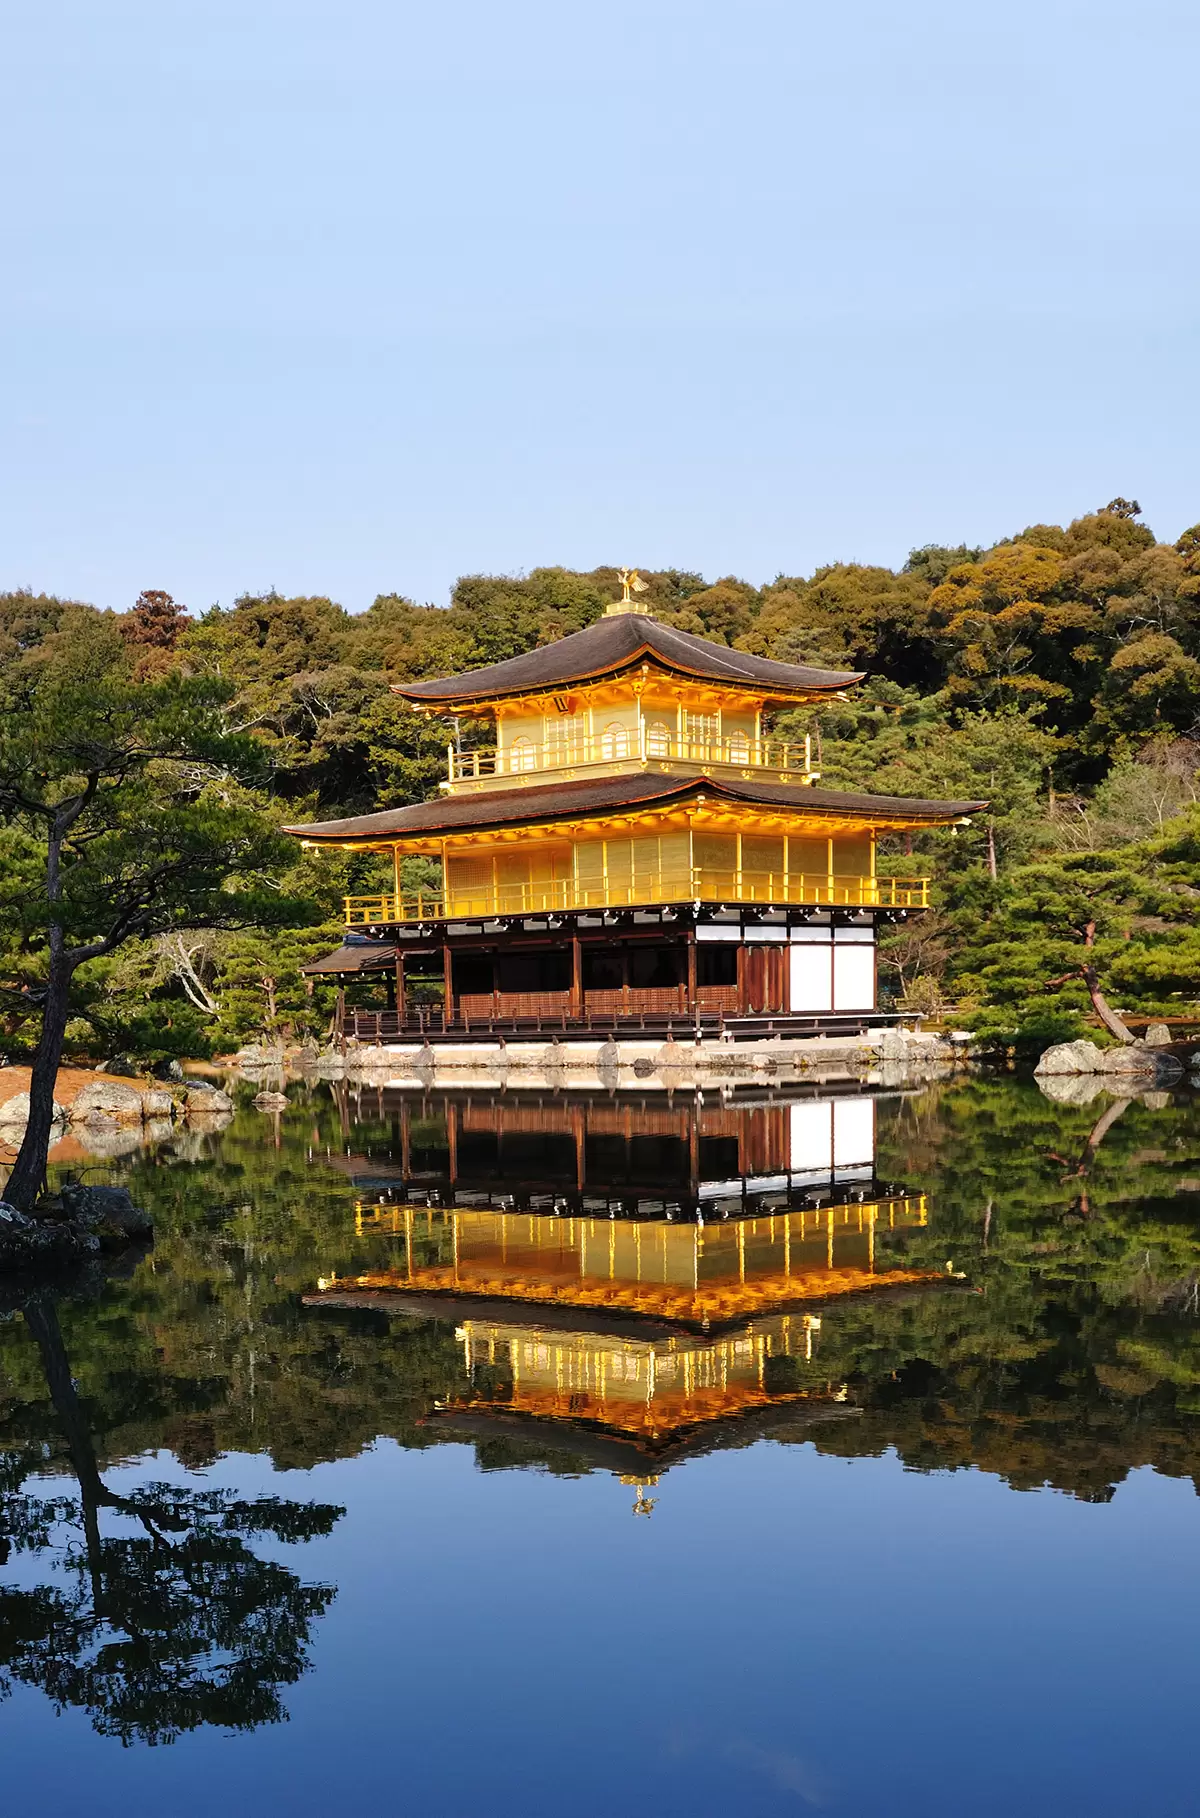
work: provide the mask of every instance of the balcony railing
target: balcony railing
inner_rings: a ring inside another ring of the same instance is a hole
[[[638,726],[613,728],[591,736],[582,733],[551,742],[520,741],[502,750],[495,747],[462,752],[448,748],[449,785],[609,765],[623,761],[681,763],[705,768],[768,771],[775,776],[807,783],[814,781],[810,736],[795,744],[770,739],[756,740],[735,734],[719,741],[699,741],[662,734],[642,721]]]
[[[697,868],[588,882],[573,879],[455,889],[447,896],[437,891],[348,897],[344,900],[348,926],[372,926],[466,918],[515,916],[560,910],[604,910],[619,907],[646,907],[695,901],[703,903],[921,909],[928,906],[928,879],[800,874]]]

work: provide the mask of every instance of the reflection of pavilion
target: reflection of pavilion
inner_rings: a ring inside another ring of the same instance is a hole
[[[355,1211],[358,1231],[390,1239],[387,1261],[348,1278],[327,1278],[305,1302],[455,1320],[464,1363],[465,1387],[436,1412],[438,1425],[474,1437],[528,1437],[621,1471],[655,1469],[691,1451],[850,1412],[842,1385],[825,1379],[820,1363],[821,1308],[845,1296],[929,1281],[929,1272],[890,1267],[881,1253],[881,1234],[925,1225],[925,1198],[880,1186],[874,1178],[874,1102],[858,1095],[706,1105],[592,1101],[429,1100],[412,1108],[383,1150],[341,1159],[362,1194]]]
[[[395,1205],[373,1208],[369,1220],[402,1240],[397,1262],[355,1276],[354,1289],[420,1297],[431,1317],[437,1314],[436,1297],[445,1301],[443,1316],[462,1316],[485,1301],[489,1307],[524,1305],[617,1317],[621,1323],[644,1318],[668,1328],[708,1332],[768,1311],[867,1290],[884,1281],[913,1280],[912,1272],[875,1273],[875,1231],[925,1223],[925,1204],[922,1197],[894,1196],[811,1208],[787,1209],[719,1222],[617,1221],[615,1217],[584,1217]]]
[[[364,1220],[403,1204],[657,1218],[721,1218],[801,1203],[809,1206],[874,1196],[875,1097],[857,1090],[835,1097],[827,1091],[781,1097],[724,1100],[600,1099],[557,1095],[539,1099],[453,1095],[379,1095],[378,1117],[389,1133],[364,1150],[329,1159],[356,1184]]]

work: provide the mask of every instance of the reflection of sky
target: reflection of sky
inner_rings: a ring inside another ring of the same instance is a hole
[[[1047,1493],[1017,1495],[989,1475],[906,1473],[893,1458],[846,1460],[771,1444],[705,1458],[671,1471],[649,1521],[630,1518],[634,1491],[606,1475],[563,1480],[532,1472],[480,1473],[467,1446],[406,1453],[386,1441],[357,1459],[275,1476],[258,1459],[225,1459],[207,1481],[346,1503],[349,1512],[329,1538],[278,1552],[307,1579],[336,1580],[339,1596],[314,1631],[313,1670],[287,1694],[291,1723],[233,1739],[202,1732],[168,1748],[127,1750],[95,1736],[80,1712],[57,1719],[42,1695],[21,1690],[0,1711],[6,1782],[40,1818],[125,1818],[142,1811],[187,1818],[257,1814],[512,1814],[514,1818],[608,1818],[613,1812],[761,1815],[816,1811],[870,1818],[1007,1818],[1012,1814],[1189,1814],[1195,1809],[1191,1749],[1196,1693],[1193,1487],[1137,1471],[1105,1506]],[[122,1489],[139,1473],[115,1470],[108,1479]],[[141,1475],[176,1474],[166,1458]]]

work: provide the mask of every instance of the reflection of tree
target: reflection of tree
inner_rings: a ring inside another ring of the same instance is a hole
[[[97,1730],[128,1741],[167,1742],[206,1723],[243,1730],[286,1717],[279,1687],[294,1683],[305,1669],[310,1627],[336,1594],[330,1586],[304,1585],[285,1565],[259,1558],[246,1542],[259,1535],[290,1543],[329,1533],[342,1510],[267,1496],[245,1501],[225,1492],[153,1483],[123,1497],[105,1485],[71,1375],[53,1301],[41,1295],[26,1305],[25,1318],[40,1350],[46,1381],[66,1439],[80,1495],[42,1499],[21,1491],[33,1457],[11,1454],[0,1482],[1,1553],[47,1551],[63,1529],[82,1530],[83,1547],[69,1543],[58,1553],[56,1578],[33,1589],[0,1589],[0,1692],[18,1683],[41,1687],[60,1709],[76,1705],[88,1711]],[[106,1537],[101,1530],[102,1510],[122,1518],[131,1531]]]

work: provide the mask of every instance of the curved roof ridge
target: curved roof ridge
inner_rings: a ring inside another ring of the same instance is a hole
[[[570,685],[626,669],[643,656],[657,657],[664,665],[696,677],[762,689],[765,694],[805,695],[836,692],[864,679],[864,672],[846,672],[781,662],[740,651],[665,624],[646,614],[624,614],[603,617],[580,631],[505,660],[444,678],[392,684],[392,691],[415,704],[493,699]]]

